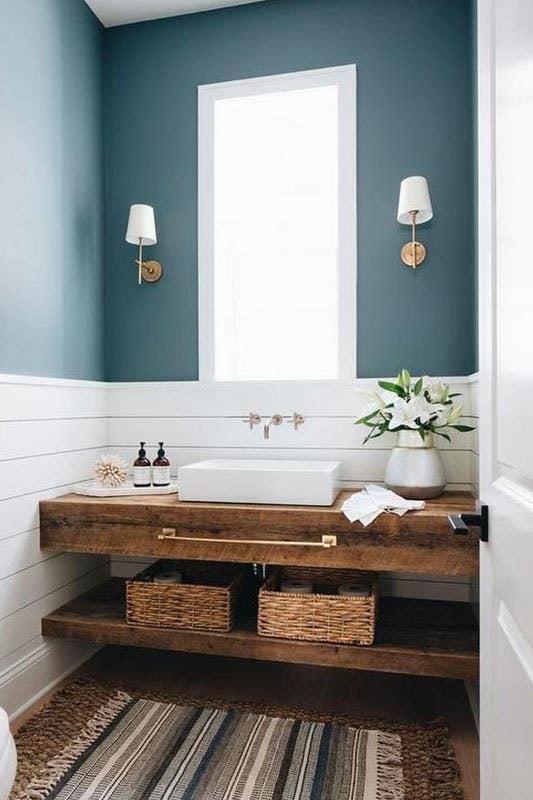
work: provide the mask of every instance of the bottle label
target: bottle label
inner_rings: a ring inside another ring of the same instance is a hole
[[[150,486],[151,482],[151,468],[148,466],[133,466],[133,482],[135,486]]]
[[[170,466],[153,466],[153,482],[154,486],[164,486],[169,485],[170,481]]]

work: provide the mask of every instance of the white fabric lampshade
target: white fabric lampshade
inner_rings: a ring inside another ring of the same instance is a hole
[[[135,204],[130,206],[128,225],[126,235],[126,241],[131,244],[154,245],[157,241],[154,213],[152,206],[142,204]]]
[[[412,220],[411,211],[417,210],[418,212],[416,219],[417,224],[423,223],[429,221],[433,216],[433,212],[429,192],[428,183],[426,178],[422,176],[410,176],[401,181],[397,218],[398,222],[402,224],[411,224]]]

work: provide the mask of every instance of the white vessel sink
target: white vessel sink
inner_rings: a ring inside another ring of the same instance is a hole
[[[328,506],[333,504],[338,492],[339,462],[321,461],[218,459],[204,461],[181,467],[178,474],[180,500],[239,503],[313,505]]]

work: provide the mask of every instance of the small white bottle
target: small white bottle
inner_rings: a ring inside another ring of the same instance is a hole
[[[140,448],[138,452],[138,457],[135,461],[133,467],[133,483],[135,487],[149,487],[151,484],[151,467],[150,462],[146,456],[146,452],[144,448],[145,442],[140,442]]]

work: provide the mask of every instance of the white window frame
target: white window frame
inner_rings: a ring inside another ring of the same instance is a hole
[[[357,327],[356,308],[357,250],[356,167],[356,65],[348,65],[204,85],[198,86],[198,300],[199,322],[199,381],[215,383],[215,360],[214,234],[214,107],[217,100],[258,94],[335,85],[338,87],[339,107],[338,151],[339,161],[338,200],[339,227],[338,232],[338,381],[354,380],[357,375],[356,333]],[[235,380],[230,383],[240,384],[248,381]],[[285,381],[270,381],[279,385]]]

